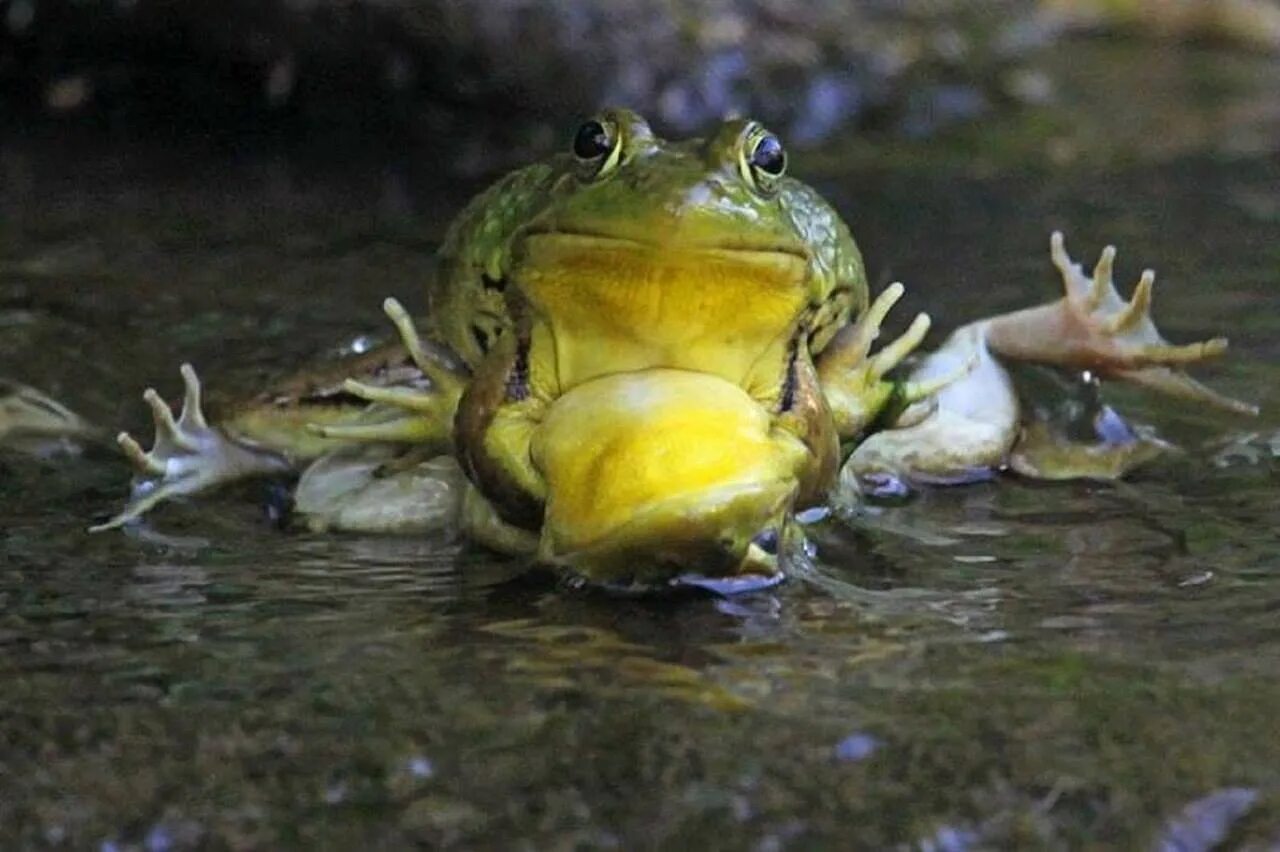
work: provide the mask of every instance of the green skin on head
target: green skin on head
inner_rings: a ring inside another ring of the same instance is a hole
[[[178,422],[153,402],[159,436],[151,454],[123,435],[125,450],[157,484],[107,525],[129,521],[172,493],[187,493],[252,472],[257,457],[264,471],[324,457],[303,476],[298,505],[319,526],[405,530],[458,521],[470,536],[497,549],[530,555],[600,583],[652,585],[689,573],[718,577],[776,573],[778,548],[797,509],[821,503],[862,476],[881,475],[946,479],[1008,463],[1039,477],[1117,476],[1152,454],[1151,447],[1078,446],[1040,429],[1026,430],[1001,357],[1083,369],[1242,411],[1249,407],[1215,394],[1180,371],[1181,366],[1222,352],[1224,340],[1173,347],[1161,338],[1148,316],[1151,277],[1145,275],[1130,303],[1120,299],[1111,282],[1111,248],[1090,277],[1070,261],[1056,233],[1052,253],[1067,293],[1055,302],[966,325],[899,381],[886,376],[921,343],[930,322],[921,314],[900,338],[871,353],[884,318],[903,290],[896,283],[870,303],[862,258],[844,221],[813,189],[785,174],[786,156],[778,139],[754,121],[728,120],[707,138],[666,143],[632,111],[606,110],[580,128],[569,151],[510,174],[470,202],[448,231],[430,287],[424,341],[397,303],[387,305],[403,341],[343,365],[356,381],[305,373],[209,428],[203,423],[194,373],[187,369],[188,401]],[[458,465],[430,468],[453,507],[427,519],[410,508],[421,488],[423,459],[450,454]],[[388,489],[386,480],[406,476],[413,485]]]

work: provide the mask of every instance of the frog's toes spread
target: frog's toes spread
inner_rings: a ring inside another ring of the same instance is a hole
[[[415,365],[429,381],[429,387],[372,385],[349,379],[343,383],[344,390],[374,405],[348,423],[317,425],[310,427],[315,433],[328,438],[367,442],[385,442],[447,445],[450,440],[454,414],[469,377],[466,370],[453,362],[446,354],[424,344],[407,312],[397,300],[388,297],[383,306]]]
[[[1225,396],[1195,380],[1178,368],[1218,357],[1227,351],[1228,341],[1224,336],[1182,345],[1171,344],[1159,333],[1150,314],[1155,273],[1150,268],[1144,271],[1127,303],[1116,290],[1112,276],[1115,247],[1109,246],[1103,250],[1091,279],[1085,278],[1079,265],[1072,263],[1066,252],[1062,232],[1054,232],[1051,238],[1051,256],[1062,277],[1067,294],[1066,303],[1081,314],[1081,323],[1092,330],[1104,356],[1114,358],[1116,368],[1102,373],[1174,396],[1205,402],[1235,413],[1257,415],[1256,405]]]
[[[120,432],[117,442],[137,471],[131,497],[124,509],[105,523],[89,528],[93,532],[116,528],[139,517],[158,504],[175,496],[195,493],[247,475],[289,470],[292,464],[280,454],[246,445],[229,439],[221,432],[208,424],[202,410],[200,382],[191,364],[183,364],[180,369],[184,384],[184,400],[180,415],[176,421],[169,407],[154,389],[148,388],[143,395],[152,412],[156,436],[152,449],[146,452],[128,432]]]
[[[921,400],[942,387],[946,383],[934,382],[896,384],[884,377],[919,347],[930,328],[930,317],[924,313],[918,314],[904,333],[872,355],[871,346],[879,336],[884,319],[904,293],[903,284],[895,282],[884,290],[857,321],[839,332],[819,357],[816,365],[825,396],[834,416],[838,432],[842,437],[850,438],[862,433],[893,399],[904,405]]]
[[[1132,368],[1159,365],[1169,366],[1191,364],[1221,355],[1227,350],[1228,340],[1219,337],[1184,345],[1171,344],[1160,335],[1150,315],[1155,272],[1151,269],[1144,270],[1129,300],[1125,300],[1116,289],[1113,278],[1113,266],[1116,250],[1113,245],[1104,248],[1090,278],[1085,276],[1080,265],[1072,262],[1066,251],[1062,232],[1054,232],[1051,237],[1051,257],[1062,278],[1065,291],[1065,306],[1077,324],[1080,344],[1093,350],[1094,356],[1114,363],[1115,367]]]
[[[1144,270],[1129,301],[1121,296],[1113,283],[1114,246],[1105,247],[1090,276],[1068,256],[1061,231],[1051,236],[1051,258],[1062,279],[1065,295],[1060,301],[991,319],[986,324],[986,339],[993,350],[1006,357],[1094,371],[1100,375],[1124,380],[1175,396],[1205,402],[1238,413],[1257,413],[1254,406],[1219,394],[1187,375],[1181,368],[1220,356],[1227,350],[1228,341],[1221,337],[1179,345],[1170,343],[1159,332],[1150,315],[1155,271]]]

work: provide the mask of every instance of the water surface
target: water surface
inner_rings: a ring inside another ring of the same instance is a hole
[[[1207,373],[1218,388],[1262,403],[1264,416],[1249,422],[1111,387],[1106,398],[1186,449],[1121,484],[1038,484],[1007,477],[814,523],[815,564],[781,588],[736,598],[616,599],[563,589],[451,540],[282,533],[264,519],[262,486],[247,486],[157,512],[150,535],[86,535],[85,526],[119,505],[128,471],[105,451],[55,460],[0,453],[0,846],[177,849],[440,845],[545,848],[1142,848],[1271,848],[1280,843],[1280,416],[1280,311],[1280,162],[1264,151],[1234,151],[1198,140],[1140,155],[996,168],[961,149],[842,158],[838,148],[812,153],[812,176],[852,223],[877,287],[900,278],[910,293],[896,323],[927,306],[941,328],[1055,295],[1046,242],[1061,227],[1074,254],[1090,264],[1106,241],[1118,243],[1122,290],[1148,265],[1157,267],[1156,319],[1174,341],[1229,334],[1232,357]],[[235,397],[320,352],[384,331],[377,304],[390,293],[417,307],[435,241],[475,183],[449,180],[410,156],[320,162],[292,153],[242,155],[193,143],[75,141],[55,135],[9,139],[0,147],[0,374],[39,386],[100,424],[147,431],[141,387],[177,394],[179,361],[193,360],[213,392]]]

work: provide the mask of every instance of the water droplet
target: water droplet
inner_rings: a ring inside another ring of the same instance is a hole
[[[372,337],[368,335],[359,335],[351,340],[345,348],[347,353],[357,355],[366,353],[373,348],[374,342]]]

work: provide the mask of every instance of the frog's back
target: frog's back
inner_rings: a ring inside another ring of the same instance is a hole
[[[796,231],[810,250],[815,271],[814,279],[820,283],[820,287],[813,297],[814,311],[808,322],[810,348],[814,356],[824,349],[838,329],[865,310],[869,301],[869,289],[862,255],[846,223],[834,208],[812,187],[798,180],[788,179],[780,187],[781,205]]]
[[[477,366],[496,339],[510,328],[511,321],[504,294],[506,258],[513,234],[543,206],[557,181],[564,175],[558,157],[509,173],[471,200],[451,225],[440,248],[436,275],[428,287],[428,327],[430,335],[456,352],[471,367]]]

